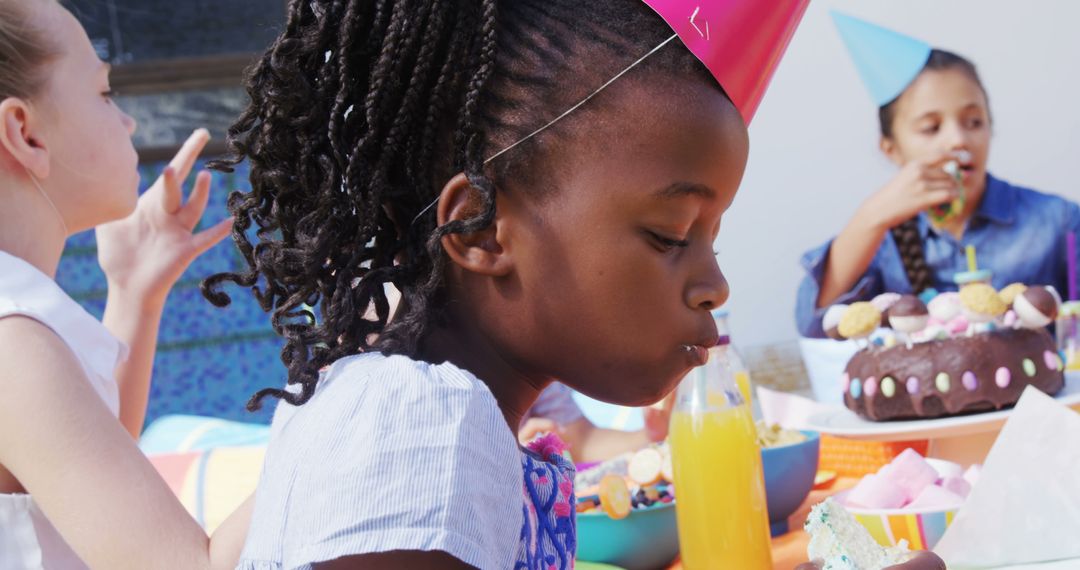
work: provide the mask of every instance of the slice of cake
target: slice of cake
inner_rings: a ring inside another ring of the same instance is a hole
[[[812,508],[804,527],[811,538],[808,548],[808,558],[822,570],[880,570],[909,561],[914,554],[906,548],[906,543],[899,547],[885,548],[878,544],[861,524],[835,500],[830,498]]]

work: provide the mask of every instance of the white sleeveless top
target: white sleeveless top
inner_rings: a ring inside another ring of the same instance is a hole
[[[81,364],[92,386],[114,415],[119,415],[119,393],[115,375],[116,365],[127,357],[127,347],[113,336],[100,321],[87,312],[58,286],[55,281],[30,264],[0,250],[0,318],[21,315],[38,321],[51,329],[67,344]],[[30,496],[24,494],[10,495],[0,494],[0,570],[23,570],[82,569],[87,567],[64,541],[38,508]]]

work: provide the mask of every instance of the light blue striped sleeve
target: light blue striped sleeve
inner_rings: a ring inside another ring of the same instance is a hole
[[[280,568],[303,568],[310,564],[356,554],[397,550],[442,551],[478,568],[507,568],[515,556],[522,525],[522,479],[520,457],[515,439],[489,390],[472,375],[448,364],[434,366],[397,356],[365,355],[335,364],[311,401],[287,415],[268,452],[244,555],[249,567],[258,568],[268,559],[280,563]]]

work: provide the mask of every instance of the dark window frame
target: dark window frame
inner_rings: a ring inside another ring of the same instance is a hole
[[[219,87],[240,87],[247,68],[256,61],[258,54],[247,53],[243,54],[226,54],[208,57],[160,60],[114,65],[110,78],[111,88],[124,95],[150,95]],[[156,162],[170,159],[180,148],[176,145],[157,147],[144,147],[136,149],[141,162]],[[203,155],[212,156],[222,156],[226,150],[225,141],[218,137],[209,142]]]
[[[256,62],[261,52],[226,53],[205,57],[178,58],[125,63],[114,62],[110,77],[111,87],[120,94],[133,96],[180,92],[194,90],[220,88],[240,88],[248,68]],[[159,147],[143,147],[136,149],[141,162],[157,162],[171,159],[179,149],[179,144]],[[220,156],[225,154],[226,148],[223,137],[216,137],[209,142],[203,156]],[[286,18],[288,11],[288,0],[283,0]]]
[[[245,69],[257,59],[257,54],[227,54],[218,56],[198,58],[184,58],[115,65],[110,75],[111,86],[126,95],[140,95],[218,87],[234,87],[239,85]]]

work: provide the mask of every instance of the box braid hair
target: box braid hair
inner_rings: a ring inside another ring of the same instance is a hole
[[[933,286],[931,273],[926,260],[918,224],[918,217],[913,217],[892,228],[891,233],[896,244],[907,276],[916,295]],[[928,70],[941,70],[956,69],[968,74],[983,92],[988,102],[988,95],[980,79],[974,64],[965,58],[949,51],[933,49],[920,74]],[[881,135],[886,138],[892,138],[898,97],[879,108],[879,118]]]
[[[545,157],[545,144],[602,107],[598,98],[539,136],[485,166],[484,159],[560,114],[673,33],[663,20],[638,0],[292,0],[283,32],[247,73],[246,88],[250,103],[228,133],[229,155],[213,167],[227,171],[246,159],[251,165],[251,192],[230,194],[227,207],[235,218],[233,238],[248,267],[243,271],[214,274],[203,282],[203,293],[214,305],[225,306],[231,299],[220,288],[227,281],[252,289],[263,310],[271,313],[273,329],[286,340],[281,357],[288,370],[288,382],[300,390],[262,389],[247,404],[253,411],[268,394],[299,406],[312,396],[320,369],[341,357],[369,350],[416,356],[430,325],[443,319],[445,259],[440,239],[449,234],[475,232],[493,223],[497,182],[511,179],[526,192],[544,192],[529,174]],[[438,195],[445,181],[463,171],[481,198],[481,212],[474,217],[437,227],[434,208],[417,217]],[[682,44],[674,41],[635,69],[635,73],[691,74],[720,87]],[[391,322],[383,284],[391,283],[402,292],[401,305]],[[375,318],[362,317],[373,306]]]

